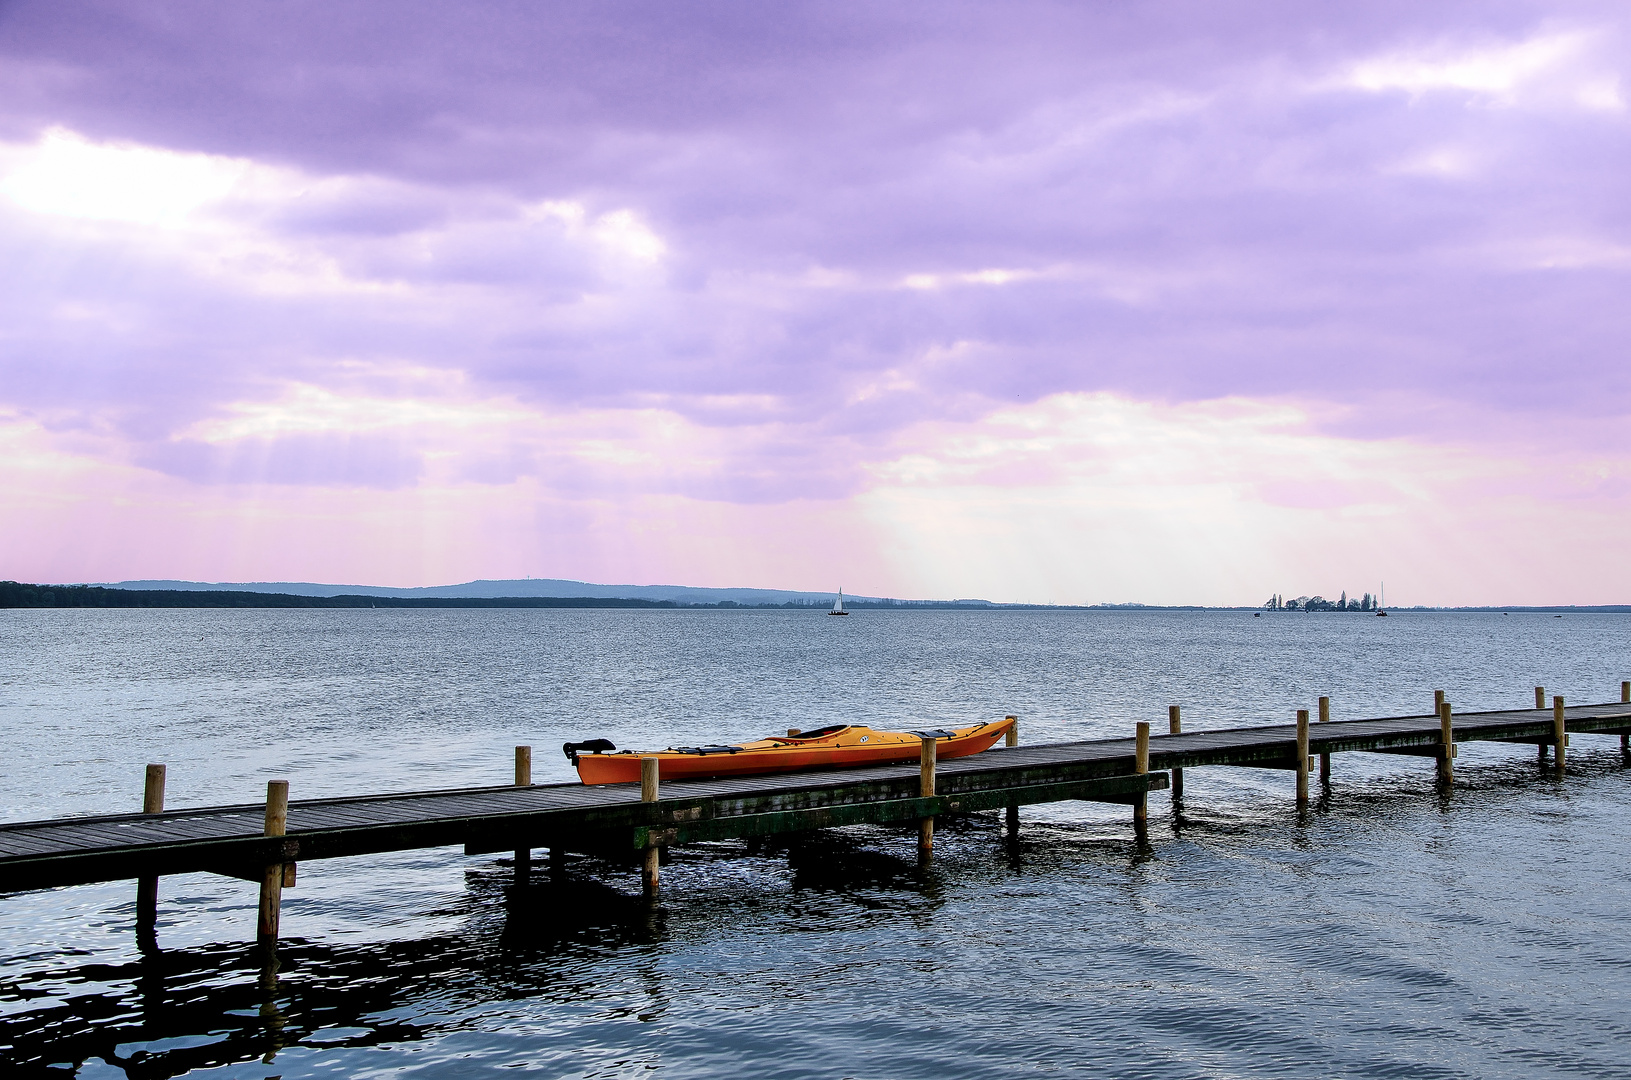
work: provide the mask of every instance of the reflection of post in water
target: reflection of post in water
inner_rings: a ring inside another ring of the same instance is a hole
[[[166,1004],[165,991],[164,964],[169,961],[155,949],[144,949],[139,964],[136,986],[141,1006],[143,1027],[149,1031],[155,1030]]]
[[[156,875],[147,875],[138,878],[136,915],[138,948],[144,952],[156,951],[156,914],[158,879]],[[159,814],[163,812],[165,790],[166,768],[165,764],[147,764],[145,773],[143,807],[143,814]]]
[[[279,963],[275,939],[261,941],[256,947],[260,957],[261,965],[258,983],[261,996],[259,1012],[269,1043],[268,1049],[261,1060],[267,1064],[272,1063],[278,1050],[285,1046],[284,1033],[286,1022],[277,1001]]]

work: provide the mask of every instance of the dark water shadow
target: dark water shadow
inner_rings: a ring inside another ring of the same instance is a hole
[[[65,1076],[97,1057],[141,1080],[178,1076],[192,1070],[274,1059],[279,1051],[297,1045],[334,1049],[416,1041],[448,1027],[446,1003],[500,997],[577,1001],[593,996],[594,987],[578,976],[611,951],[651,945],[663,935],[649,903],[588,880],[525,889],[521,899],[506,894],[515,888],[511,874],[495,869],[468,874],[469,901],[493,917],[476,919],[465,933],[357,946],[286,938],[269,966],[263,950],[248,944],[218,944],[179,950],[160,949],[123,961],[86,963],[36,970],[21,980],[0,981],[0,1001],[12,1006],[0,1021],[0,1058],[8,1067],[7,1076]],[[438,1000],[436,1022],[414,1020],[411,1008],[431,994]],[[159,1051],[141,1047],[171,1042]]]
[[[537,868],[519,883],[508,859],[469,869],[461,899],[432,915],[464,918],[461,931],[410,940],[348,944],[291,938],[280,941],[272,964],[254,944],[228,943],[133,953],[129,959],[49,963],[0,982],[0,1063],[6,1077],[67,1077],[95,1057],[139,1080],[155,1080],[238,1063],[272,1062],[288,1047],[340,1050],[429,1039],[460,1026],[463,1007],[501,999],[580,1004],[608,995],[600,979],[609,958],[647,968],[654,1002],[664,997],[656,964],[641,965],[639,954],[656,954],[674,935],[677,909],[684,937],[729,935],[736,920],[721,917],[721,909],[740,915],[744,890],[683,890],[684,904],[675,907],[605,883],[600,878],[627,884],[627,867],[584,856],[557,880]],[[931,912],[942,903],[934,880],[906,859],[874,849],[878,838],[837,831],[793,837],[767,847],[770,856],[786,859],[795,887],[757,892],[755,918],[796,929],[843,924],[846,911],[894,908],[917,915]],[[678,852],[670,864],[707,874],[712,864],[743,857],[737,846]]]

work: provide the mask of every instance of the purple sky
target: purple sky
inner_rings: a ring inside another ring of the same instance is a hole
[[[1229,602],[1389,585],[1406,602],[1624,601],[1631,596],[1621,537],[1631,520],[1627,287],[1631,262],[1629,13],[1623,4],[750,4],[76,3],[0,2],[0,576],[63,581],[158,576],[421,583],[519,574],[1066,601]]]

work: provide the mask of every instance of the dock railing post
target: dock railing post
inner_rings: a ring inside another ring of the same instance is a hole
[[[1537,686],[1534,688],[1535,694],[1535,706],[1536,710],[1546,708],[1546,698],[1544,686]],[[1537,753],[1538,759],[1542,764],[1546,761],[1549,744],[1543,741],[1537,744]]]
[[[1009,838],[1017,837],[1019,829],[1019,808],[1017,803],[1010,803],[1006,810],[1006,822]],[[1019,746],[1018,718],[1013,716],[1005,717],[1012,722],[1005,736],[1005,745],[1010,748]]]
[[[1320,779],[1323,784],[1329,784],[1331,773],[1331,755],[1327,752],[1320,753]],[[1318,700],[1318,722],[1325,723],[1330,722],[1330,696],[1321,696]]]
[[[921,736],[920,755],[920,798],[932,798],[936,793],[936,778],[937,742],[935,736]],[[932,856],[934,825],[934,817],[927,816],[919,819],[918,852],[920,861],[927,862]]]
[[[1622,732],[1620,737],[1622,757],[1631,758],[1631,733]],[[1631,703],[1631,681],[1621,681],[1621,703]]]
[[[1436,718],[1439,714],[1445,699],[1445,691],[1441,690],[1434,690],[1434,705],[1433,714]]]
[[[1553,708],[1553,736],[1555,756],[1555,767],[1559,775],[1563,774],[1565,766],[1567,738],[1565,720],[1565,702],[1563,696],[1554,696],[1552,700]]]
[[[281,898],[285,874],[284,863],[267,863],[263,869],[258,907],[257,938],[262,944],[275,945],[279,930]],[[289,783],[286,779],[268,781],[263,836],[280,837],[286,835]]]
[[[1446,701],[1439,704],[1440,734],[1441,744],[1437,761],[1437,780],[1447,787],[1453,784],[1454,778],[1453,763],[1454,747],[1451,703]]]
[[[514,748],[514,787],[530,787],[532,783],[531,775],[532,755],[530,745],[519,745]],[[530,880],[531,864],[531,848],[516,848],[514,858],[515,879],[517,884],[525,884]]]
[[[138,878],[137,899],[137,931],[138,945],[144,952],[156,948],[156,916],[158,879],[156,875],[145,875]],[[147,764],[144,780],[143,814],[159,814],[163,812],[165,795],[166,769],[165,764]]]
[[[1149,722],[1139,721],[1136,726],[1134,772],[1140,775],[1147,774],[1149,770],[1149,749],[1150,727]],[[1142,830],[1147,826],[1147,791],[1141,791],[1135,794],[1133,804],[1135,829]]]
[[[1306,807],[1309,800],[1309,710],[1297,710],[1296,741],[1296,801],[1299,808]]]
[[[640,758],[641,770],[641,802],[657,802],[659,797],[660,759],[654,755]],[[657,894],[659,886],[660,847],[649,841],[643,856],[642,885],[645,896],[653,897]]]
[[[1171,771],[1171,798],[1174,803],[1181,803],[1183,796],[1183,769],[1174,767]],[[1169,705],[1169,734],[1177,735],[1182,733],[1180,705]]]

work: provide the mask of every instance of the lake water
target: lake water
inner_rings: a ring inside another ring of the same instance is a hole
[[[1631,781],[1615,738],[1574,735],[1567,778],[1538,770],[1532,746],[1464,745],[1453,795],[1435,792],[1429,759],[1340,754],[1332,784],[1304,814],[1294,810],[1291,773],[1238,769],[1190,770],[1182,814],[1152,795],[1148,844],[1135,843],[1126,807],[1066,803],[1026,809],[1019,842],[1006,842],[995,814],[942,821],[931,868],[916,866],[913,832],[862,827],[794,838],[756,852],[725,843],[676,851],[657,904],[640,899],[635,869],[575,858],[566,880],[515,888],[509,859],[445,849],[301,864],[298,887],[285,893],[280,973],[265,981],[253,949],[255,886],[203,874],[161,881],[157,955],[135,945],[133,882],[0,896],[0,1075],[96,1077],[599,1077],[1277,1077],[1631,1076]],[[1329,693],[1336,718],[1427,712],[1438,688],[1461,710],[1531,706],[1536,683],[1579,703],[1612,700],[1631,671],[1631,615],[1399,613],[1391,617],[1213,612],[859,612],[844,620],[791,611],[367,610],[0,611],[0,817],[12,820],[139,809],[144,763],[167,762],[169,807],[259,800],[269,777],[288,777],[293,798],[508,782],[514,744],[535,745],[535,781],[571,780],[560,742],[602,735],[631,748],[733,740],[842,720],[905,728],[1020,715],[1024,742],[1129,734],[1141,718],[1164,730],[1167,704],[1183,705],[1186,730],[1284,721]]]

